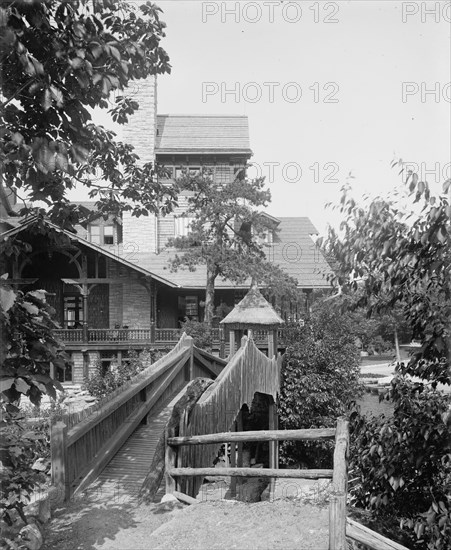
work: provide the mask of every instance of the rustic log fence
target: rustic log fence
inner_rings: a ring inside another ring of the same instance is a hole
[[[216,378],[226,362],[194,347],[192,338],[184,334],[176,346],[166,355],[134,377],[123,386],[96,404],[81,412],[64,415],[61,420],[51,426],[52,484],[64,500],[69,499],[75,491],[79,492],[86,488],[100,473],[141,422],[145,422],[147,415],[161,406],[191,380],[197,376]]]
[[[348,431],[348,422],[340,418],[337,422],[337,428],[323,429],[293,430],[272,430],[216,433],[167,438],[165,467],[166,493],[180,495],[179,477],[230,476],[231,478],[242,477],[305,479],[315,479],[328,478],[332,480],[332,487],[329,512],[329,550],[346,550],[347,546],[346,537],[346,487],[347,483],[346,464],[346,458],[349,438]],[[287,440],[323,440],[335,438],[334,469],[290,469],[233,467],[218,468],[204,467],[195,468],[185,467],[177,467],[178,451],[182,446],[217,445],[222,443],[271,442]],[[187,495],[191,497],[196,495]]]
[[[327,478],[332,480],[329,505],[329,550],[348,550],[347,538],[358,542],[373,550],[409,550],[403,546],[348,518],[346,509],[347,501],[347,455],[349,444],[349,435],[348,422],[342,418],[338,418],[336,429],[281,430],[228,432],[174,437],[166,437],[165,471],[166,492],[189,504],[199,502],[192,497],[180,491],[182,478],[201,478],[207,476],[227,476],[232,479],[246,477],[296,479],[316,479]],[[323,440],[336,438],[333,460],[333,469],[302,469],[252,468],[238,466],[221,468],[202,467],[194,468],[177,466],[179,459],[179,450],[185,446],[216,445],[223,443],[241,444],[245,442],[275,442],[285,440]]]

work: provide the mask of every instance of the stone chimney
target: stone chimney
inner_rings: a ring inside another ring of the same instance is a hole
[[[133,145],[140,158],[140,165],[149,162],[155,162],[155,151],[157,124],[157,76],[151,76],[144,80],[134,81],[124,93],[129,95],[139,103],[139,108],[133,116],[129,117],[129,123],[122,128],[122,140]],[[156,236],[157,220],[155,215],[143,216],[136,218],[128,212],[123,213],[123,251],[125,256],[129,255],[131,260],[135,259],[137,254],[156,251]]]

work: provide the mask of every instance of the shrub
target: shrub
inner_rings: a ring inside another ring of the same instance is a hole
[[[408,547],[429,550],[444,550],[451,547],[451,445],[448,426],[451,397],[439,391],[400,376],[393,379],[390,395],[394,402],[394,415],[388,419],[382,416],[367,418],[356,413],[351,416],[352,435],[351,440],[350,469],[357,484],[351,486],[351,498],[354,505],[371,510],[373,519],[377,520],[395,535],[399,542],[403,542],[403,536],[408,538]]]
[[[147,349],[139,353],[134,350],[129,350],[128,359],[120,365],[114,363],[106,372],[98,359],[94,365],[94,372],[84,382],[83,386],[93,397],[102,398],[110,394],[167,353],[170,349]]]
[[[212,347],[212,334],[210,326],[206,323],[187,319],[186,321],[181,324],[181,328],[183,332],[192,337],[194,341],[194,345],[199,348],[211,351]]]
[[[358,396],[361,389],[359,378],[359,355],[348,319],[325,304],[320,305],[303,327],[291,326],[287,332],[289,341],[283,361],[279,411],[280,424],[283,429],[292,429],[330,427],[335,426],[337,417],[344,414],[348,404]],[[303,442],[284,442],[281,446],[281,461],[288,465],[297,463],[309,467],[325,467],[331,464],[333,443]]]
[[[24,514],[24,508],[29,502],[31,496],[36,489],[46,483],[48,479],[45,474],[49,466],[49,437],[48,426],[44,423],[32,426],[24,422],[23,414],[13,405],[7,404],[5,408],[0,429],[0,459],[2,466],[0,473],[0,480],[2,491],[0,501],[1,520],[13,529],[6,529],[3,534],[6,547],[14,548],[18,529],[18,516],[27,524]]]

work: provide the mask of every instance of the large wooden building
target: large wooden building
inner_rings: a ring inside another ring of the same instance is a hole
[[[114,357],[121,362],[129,349],[168,345],[177,340],[180,322],[186,318],[202,320],[206,277],[205,266],[199,266],[195,271],[181,270],[171,273],[169,261],[176,251],[167,247],[168,239],[187,234],[190,219],[182,215],[187,207],[187,196],[179,196],[179,205],[169,216],[153,215],[136,219],[126,212],[121,218],[105,220],[100,216],[85,227],[78,227],[75,234],[48,224],[54,231],[65,235],[67,244],[63,247],[50,245],[43,236],[33,234],[33,220],[22,220],[13,214],[18,208],[11,195],[1,189],[0,240],[12,239],[18,236],[32,245],[32,254],[2,259],[2,269],[21,290],[44,287],[61,328],[60,335],[72,356],[73,370],[58,375],[62,381],[82,382],[94,360],[98,358],[108,364]],[[211,169],[215,182],[227,182],[243,170],[251,157],[248,122],[246,116],[224,116],[156,115],[156,82],[150,78],[139,90],[140,111],[123,131],[122,139],[131,141],[143,162],[156,161],[168,169],[167,185],[185,169],[196,173],[202,166]],[[298,281],[299,287],[307,293],[330,286],[326,276],[331,269],[311,237],[317,232],[308,218],[276,218],[265,214],[271,223],[266,236],[267,253],[270,260],[279,265]],[[250,285],[237,286],[229,281],[217,279],[216,304],[231,308],[243,297]],[[95,209],[94,203],[83,203],[85,207]],[[294,317],[301,312],[293,310]]]

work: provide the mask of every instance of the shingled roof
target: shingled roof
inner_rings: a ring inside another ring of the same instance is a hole
[[[315,245],[310,235],[318,233],[308,217],[293,217],[287,218],[281,217],[272,245],[265,250],[268,259],[283,268],[286,273],[296,279],[300,288],[306,289],[315,288],[331,288],[326,275],[333,273],[322,253]],[[182,288],[191,289],[204,289],[206,281],[206,269],[205,265],[196,266],[196,270],[182,269],[172,273],[168,261],[175,256],[174,249],[167,249],[157,254],[136,251],[134,258],[137,264],[173,282]],[[250,280],[244,281],[241,286],[218,277],[215,284],[216,289],[247,289],[250,285]]]
[[[267,328],[274,328],[279,326],[284,323],[283,319],[279,316],[273,308],[262,295],[256,286],[252,286],[246,295],[224,319],[219,323],[226,325],[231,329],[242,329],[263,326]]]
[[[157,115],[156,154],[196,154],[244,154],[249,156],[253,153],[250,148],[248,120],[247,116],[215,115],[202,116],[188,115]]]

